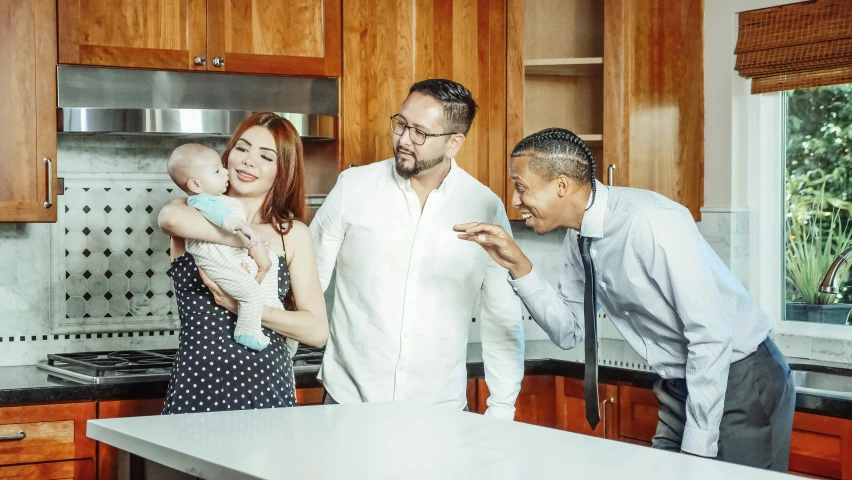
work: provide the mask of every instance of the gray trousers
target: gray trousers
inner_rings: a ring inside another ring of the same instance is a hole
[[[788,469],[791,435],[796,393],[790,369],[785,359],[772,340],[767,338],[754,353],[730,366],[718,441],[718,460],[786,473]],[[660,404],[658,426],[651,445],[655,448],[680,452],[686,417],[687,384],[684,379],[668,380],[658,380],[654,387],[654,392]]]

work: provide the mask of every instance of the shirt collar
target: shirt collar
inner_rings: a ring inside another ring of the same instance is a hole
[[[455,184],[460,174],[459,168],[454,158],[450,158],[450,170],[441,184],[435,191],[439,193],[444,193]],[[403,178],[398,173],[396,169],[395,162],[396,162],[395,158],[391,158],[390,165],[395,180],[400,189],[405,190],[411,190],[410,183],[410,179]]]
[[[596,192],[594,196],[594,201],[590,208],[587,202],[587,209],[581,223],[580,233],[583,237],[596,238],[603,238],[605,217],[607,210],[609,187],[596,180]],[[593,197],[590,194],[589,203],[593,201]]]

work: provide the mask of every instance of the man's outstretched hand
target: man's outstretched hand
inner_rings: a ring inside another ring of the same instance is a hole
[[[476,222],[472,223],[454,225],[454,231],[459,232],[458,238],[480,244],[498,264],[509,270],[513,278],[518,279],[528,274],[532,268],[532,264],[509,234],[501,226]]]

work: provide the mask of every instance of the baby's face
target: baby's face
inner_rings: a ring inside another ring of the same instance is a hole
[[[228,187],[228,171],[222,166],[220,158],[212,151],[203,153],[201,158],[197,159],[194,163],[193,170],[191,177],[196,180],[204,193],[215,195],[221,195],[225,193]]]

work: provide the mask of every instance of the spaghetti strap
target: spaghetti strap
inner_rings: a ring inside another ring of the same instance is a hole
[[[283,256],[286,260],[286,246],[284,240],[284,236],[285,235],[281,234],[280,239],[281,237],[282,247],[284,254]],[[280,227],[283,233],[284,230],[283,229],[283,226]]]

